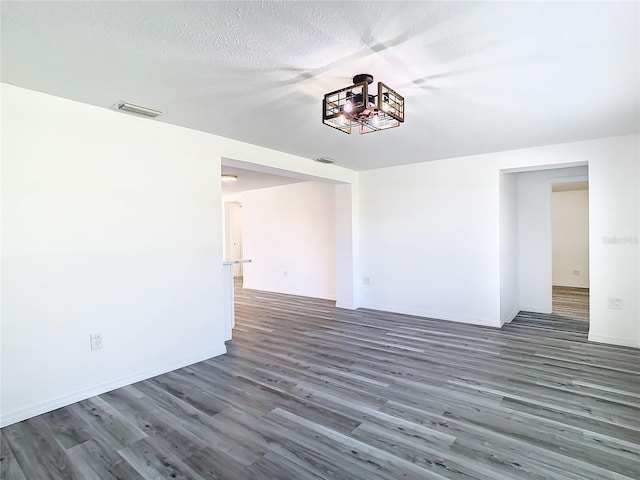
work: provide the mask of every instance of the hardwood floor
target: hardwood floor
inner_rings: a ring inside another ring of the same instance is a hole
[[[640,479],[640,350],[586,342],[586,333],[578,328],[563,328],[554,315],[523,314],[501,330],[366,310],[352,311],[336,309],[331,302],[241,289],[237,295],[237,323],[229,354],[101,395],[2,429],[1,471],[3,479],[252,479],[343,479],[347,480],[450,479],[524,480],[531,479]]]
[[[552,295],[553,313],[557,315],[574,319],[588,322],[589,318],[589,288],[584,288],[557,286],[553,286]]]

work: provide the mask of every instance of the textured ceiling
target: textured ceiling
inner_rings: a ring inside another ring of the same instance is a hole
[[[2,81],[107,108],[122,100],[166,111],[158,120],[230,137],[309,158],[329,156],[343,166],[357,170],[630,133],[640,131],[639,2],[406,2],[2,2]],[[400,128],[364,135],[346,135],[321,124],[321,95],[349,84],[352,75],[363,72],[371,73],[406,97],[406,122]]]

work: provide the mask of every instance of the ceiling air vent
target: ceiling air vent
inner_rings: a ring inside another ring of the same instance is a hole
[[[314,159],[314,161],[321,163],[328,164],[334,164],[335,162],[336,161],[332,159],[327,157],[319,157]]]
[[[119,102],[115,106],[118,110],[150,118],[155,118],[162,114],[163,112],[148,108],[124,102]]]

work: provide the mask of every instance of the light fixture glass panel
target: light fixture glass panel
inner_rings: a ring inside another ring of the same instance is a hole
[[[400,125],[400,122],[393,118],[389,116],[385,115],[381,112],[379,112],[375,119],[368,122],[360,125],[360,133],[364,134],[396,127]]]
[[[378,108],[385,113],[385,115],[389,116],[400,122],[404,122],[404,98],[396,92],[381,82],[378,82]]]
[[[337,129],[346,133],[349,134],[351,133],[351,123],[342,116],[337,116],[337,117],[326,119],[322,119],[324,124]]]
[[[330,93],[326,94],[323,101],[323,123],[337,129],[350,134],[352,124],[367,107],[369,98],[366,81],[361,83],[352,85]]]
[[[154,118],[162,114],[163,112],[145,107],[132,104],[124,102],[117,103],[117,108],[122,111],[144,116]]]

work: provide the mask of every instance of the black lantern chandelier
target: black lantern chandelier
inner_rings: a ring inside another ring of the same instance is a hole
[[[373,76],[368,74],[360,74],[353,77],[353,85],[324,95],[323,104],[323,123],[346,133],[350,135],[352,128],[358,126],[360,134],[383,130],[399,126],[404,120],[404,98],[380,81],[377,85],[377,94],[370,92],[369,87],[373,82]]]

